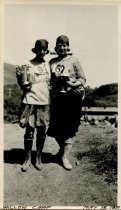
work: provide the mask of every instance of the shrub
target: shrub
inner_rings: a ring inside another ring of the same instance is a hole
[[[83,152],[79,152],[76,154],[76,158],[77,156],[78,160],[80,160],[84,157],[88,157],[91,162],[94,166],[91,170],[96,174],[101,174],[99,175],[105,174],[105,181],[110,182],[116,182],[117,180],[117,143],[115,138],[113,141],[109,144],[111,145],[101,144],[101,143],[99,139],[96,139],[96,140],[88,142],[89,146],[88,150],[87,151],[82,153]]]
[[[5,112],[4,117],[5,121],[11,122],[12,121],[16,120],[19,113],[20,106],[22,93],[18,85],[8,85],[4,87],[4,114]],[[9,97],[8,93],[8,89],[11,88],[12,92],[11,90],[11,96]]]

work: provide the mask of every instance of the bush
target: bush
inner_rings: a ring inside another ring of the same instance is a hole
[[[109,182],[116,182],[117,180],[117,144],[116,140],[112,141],[113,142],[109,145],[103,144],[102,145],[99,139],[96,140],[92,141],[90,141],[90,143],[88,151],[82,153],[78,152],[76,155],[79,161],[80,160],[84,157],[88,157],[91,162],[94,166],[92,169],[95,174],[103,175],[104,173],[105,181]]]
[[[16,120],[18,117],[20,106],[22,93],[18,85],[8,85],[4,87],[4,114],[5,112],[4,117],[5,121],[11,122],[12,121]],[[11,95],[9,98],[8,91],[10,87],[11,91]]]

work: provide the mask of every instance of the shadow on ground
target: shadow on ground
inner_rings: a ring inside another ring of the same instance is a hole
[[[10,150],[5,150],[4,153],[4,163],[15,164],[23,164],[23,163],[25,159],[25,153],[23,149],[15,148],[14,148]],[[54,155],[50,153],[42,153],[42,162],[46,164],[47,163],[51,163],[51,162],[60,164],[61,166],[61,164],[57,155]],[[32,157],[31,155],[32,164],[35,165],[36,153],[36,151],[32,151]]]

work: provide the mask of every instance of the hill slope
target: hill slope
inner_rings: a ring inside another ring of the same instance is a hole
[[[117,107],[118,97],[118,84],[116,83],[111,83],[113,84],[109,84],[103,85],[97,88],[93,89],[89,88],[90,87],[86,88],[86,93],[85,104],[91,106],[95,106],[104,107],[102,106],[111,107]]]
[[[92,107],[94,106],[105,107],[103,106],[110,107],[117,107],[118,95],[118,84],[116,83],[112,83],[114,84],[109,84],[103,85],[97,88],[92,89],[88,86],[85,88],[86,92],[86,97],[83,105]],[[5,63],[4,64],[4,84],[5,86],[9,85],[13,85],[17,84],[16,75],[15,70],[16,66],[11,64]],[[7,88],[9,87],[5,87],[5,89]],[[14,88],[16,89],[15,86]],[[6,93],[5,94],[6,96]],[[8,94],[7,95],[8,97]]]
[[[4,64],[4,85],[10,85],[17,84],[16,75],[15,71],[16,69],[15,70],[16,66],[11,64],[5,63]]]

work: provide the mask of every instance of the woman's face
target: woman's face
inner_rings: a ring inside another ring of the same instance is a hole
[[[47,53],[47,49],[43,48],[40,49],[42,50],[40,50],[36,53],[38,57],[43,58]]]
[[[58,43],[56,47],[56,51],[58,55],[67,55],[68,51],[68,45],[65,43]]]

